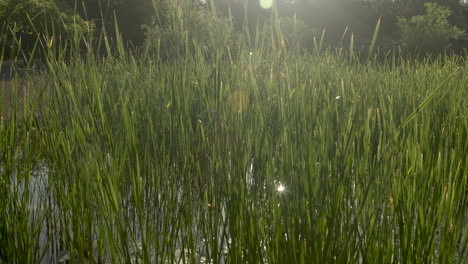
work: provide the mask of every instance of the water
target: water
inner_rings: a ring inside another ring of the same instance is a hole
[[[39,162],[32,172],[28,184],[24,178],[19,183],[15,172],[12,176],[10,184],[12,193],[16,191],[21,197],[27,187],[29,191],[29,209],[30,215],[29,220],[32,226],[40,226],[40,231],[38,237],[40,251],[45,253],[41,263],[68,263],[73,257],[61,242],[60,226],[58,222],[51,222],[58,217],[59,213],[54,201],[47,194],[51,193],[49,182],[50,171],[45,162]],[[196,223],[200,220],[200,215],[196,216],[192,227],[194,234],[201,234],[199,240],[196,245],[194,252],[177,244],[173,256],[176,263],[189,263],[192,255],[195,259],[195,263],[213,263],[208,257],[211,243],[207,239],[207,235],[202,230],[198,230]],[[232,239],[229,235],[229,230],[225,230],[225,236],[219,227],[217,233],[218,248],[220,253],[219,258],[219,263],[226,263],[231,245]],[[135,242],[128,241],[131,258],[131,263],[141,263],[142,253],[142,242],[138,236]],[[254,171],[253,160],[246,175],[246,181],[249,185],[253,184]],[[226,203],[221,203],[215,206],[221,206],[221,224],[227,221],[227,213]],[[162,263],[160,257],[155,254],[154,249],[150,249],[150,253],[151,263]],[[458,250],[454,263],[459,260],[459,256],[465,256],[468,254],[467,249],[463,249],[460,244]],[[138,223],[132,223],[132,228],[131,233],[138,234],[139,227]],[[97,253],[98,237],[93,237],[93,251]],[[467,230],[468,216],[468,211],[465,215],[465,222],[463,232],[465,234]],[[177,196],[177,201],[182,202],[182,190],[180,186]],[[267,250],[265,245],[262,245],[263,250],[264,256]],[[73,233],[70,229],[68,232],[73,239]],[[350,207],[356,206],[355,202],[351,202]],[[438,240],[434,248],[438,249]],[[0,174],[4,173],[0,167]],[[100,262],[96,258],[95,263]],[[49,205],[46,209],[44,205]],[[361,229],[361,233],[366,231]],[[461,253],[465,250],[465,255]],[[51,217],[54,219],[46,219]],[[181,236],[178,241],[183,238]]]
[[[40,231],[37,236],[39,246],[39,250],[44,256],[41,263],[66,263],[73,262],[73,257],[63,244],[63,228],[57,220],[59,216],[58,208],[56,204],[48,194],[53,193],[49,184],[49,178],[50,172],[44,161],[39,163],[32,172],[28,182],[25,177],[18,181],[18,172],[13,173],[10,178],[10,189],[11,193],[17,193],[19,198],[24,196],[26,189],[29,196],[28,200],[29,218],[30,227],[39,227]],[[196,250],[193,254],[197,263],[209,263],[206,252],[209,243],[206,239],[202,237],[196,246]],[[142,249],[142,243],[139,237],[135,243],[129,241],[129,248],[132,259],[132,263],[141,263]],[[189,262],[190,249],[178,247],[174,253],[175,263],[184,263],[182,260],[185,259],[185,264]],[[222,249],[223,252],[227,253],[228,249],[228,242],[225,241],[217,246]],[[155,256],[154,248],[151,254],[152,263],[161,263],[161,260]],[[132,233],[138,234],[139,227],[138,223],[132,223]],[[93,244],[93,252],[97,252],[98,237],[94,237]],[[219,205],[223,208],[222,213],[222,217],[226,222],[226,214],[225,205]],[[182,189],[178,190],[177,199],[180,203],[182,199]],[[194,223],[194,233],[201,233],[196,228],[196,224]],[[221,263],[225,263],[225,253],[221,258]],[[73,238],[73,234],[72,230],[68,230],[71,239]],[[217,240],[223,241],[221,232]],[[0,167],[0,174],[5,172]],[[96,257],[95,262],[99,262]]]

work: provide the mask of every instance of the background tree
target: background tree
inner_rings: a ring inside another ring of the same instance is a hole
[[[64,2],[58,2],[51,0],[8,0],[6,1],[0,1],[0,24],[4,33],[2,36],[8,37],[1,40],[0,46],[5,48],[4,56],[9,57],[18,55],[11,48],[13,41],[21,42],[21,50],[27,53],[31,51],[39,37],[39,44],[44,47],[53,43],[64,44],[72,40],[74,32],[80,34],[86,32],[90,32],[94,30],[94,23],[82,19],[73,12],[73,9]]]
[[[464,32],[456,26],[451,26],[447,20],[451,13],[451,10],[447,7],[443,7],[433,3],[425,3],[426,13],[423,15],[413,16],[410,20],[399,16],[398,24],[401,34],[402,42],[403,46],[407,51],[419,53],[423,55],[438,54],[449,48],[451,39],[457,39],[462,36]]]
[[[155,51],[159,52],[161,56],[167,58],[171,57],[186,56],[186,54],[194,54],[194,46],[202,47],[206,51],[205,55],[210,56],[214,49],[230,46],[235,42],[233,28],[228,18],[217,15],[216,10],[210,10],[206,5],[204,6],[189,0],[181,0],[175,1],[167,0],[163,0],[156,3],[156,13],[151,24],[144,26],[147,44]]]
[[[451,14],[448,18],[449,23],[463,29],[468,29],[468,18],[465,14],[466,6],[462,5],[461,0],[377,0],[372,2],[373,8],[384,17],[385,23],[383,28],[385,33],[393,34],[397,33],[398,29],[397,25],[398,17],[410,18],[417,15],[421,15],[425,13],[425,3],[435,3],[450,10]]]
[[[116,21],[123,38],[126,43],[130,42],[134,45],[139,45],[144,42],[145,34],[141,26],[144,24],[150,24],[155,13],[153,2],[156,3],[163,0],[79,0],[62,0],[75,7],[81,17],[85,17],[96,22],[98,28],[102,28],[103,25],[109,33],[114,30],[115,22]]]

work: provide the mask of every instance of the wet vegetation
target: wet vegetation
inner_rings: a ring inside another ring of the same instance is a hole
[[[23,62],[0,63],[9,69],[0,86],[0,263],[297,263],[465,263],[468,258],[468,162],[468,64],[465,57],[446,54],[425,58],[413,58],[401,55],[396,48],[384,53],[374,48],[379,28],[377,23],[374,41],[362,52],[354,50],[352,34],[347,45],[334,48],[323,45],[326,32],[316,37],[314,49],[307,50],[301,47],[294,18],[286,31],[273,7],[270,22],[257,28],[255,38],[246,32],[236,34],[228,29],[234,25],[213,13],[212,29],[201,38],[185,30],[190,22],[178,20],[183,13],[168,17],[173,26],[151,30],[152,39],[139,48],[129,50],[120,37],[116,22],[116,34],[105,30],[97,36],[84,31],[72,30],[71,41],[38,36],[29,53],[22,52],[21,38],[12,39],[9,52]]]

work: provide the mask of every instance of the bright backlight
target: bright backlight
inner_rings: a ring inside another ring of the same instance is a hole
[[[267,9],[271,8],[273,4],[273,0],[260,0],[260,6],[265,9]]]
[[[285,186],[281,184],[277,187],[277,191],[280,193],[284,192],[285,190]]]

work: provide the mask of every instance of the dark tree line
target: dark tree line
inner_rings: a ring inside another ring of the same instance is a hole
[[[18,34],[28,35],[32,32],[31,27],[25,26],[29,21],[25,20],[25,14],[33,15],[40,9],[39,5],[59,8],[61,13],[49,14],[47,19],[53,22],[64,21],[63,17],[70,18],[76,10],[83,22],[90,21],[94,30],[98,32],[105,27],[107,32],[112,32],[117,24],[126,44],[137,45],[142,44],[152,31],[151,27],[159,29],[170,28],[174,18],[170,12],[178,12],[174,5],[183,6],[183,10],[190,9],[204,10],[210,15],[210,1],[215,4],[218,15],[226,17],[230,15],[236,31],[242,31],[247,28],[254,35],[259,23],[268,23],[271,19],[272,12],[261,8],[258,1],[248,0],[246,8],[243,0],[119,0],[3,0],[0,4],[0,21],[4,31],[9,26],[21,24],[23,28],[18,28]],[[382,19],[380,38],[383,44],[393,42],[401,36],[401,28],[398,24],[399,18],[410,18],[425,13],[425,3],[434,2],[450,10],[451,14],[448,18],[450,25],[455,26],[464,31],[468,31],[468,9],[457,0],[376,0],[372,1],[348,0],[277,0],[278,13],[282,17],[292,17],[294,14],[304,27],[308,27],[316,32],[321,32],[324,27],[327,33],[326,37],[330,44],[337,43],[341,38],[346,28],[355,35],[356,43],[368,43],[372,37],[374,28],[378,18]],[[466,43],[459,39],[458,46],[462,47]],[[203,23],[194,23],[199,27],[203,27]],[[74,20],[64,20],[69,23]],[[304,28],[304,32],[311,31]],[[199,32],[207,32],[205,29]]]

